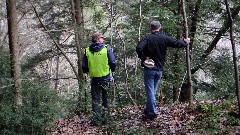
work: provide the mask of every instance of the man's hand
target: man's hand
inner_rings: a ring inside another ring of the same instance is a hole
[[[190,38],[185,38],[184,41],[189,45],[190,42]]]
[[[85,73],[83,74],[84,80],[87,80],[87,75],[88,77],[87,73]]]

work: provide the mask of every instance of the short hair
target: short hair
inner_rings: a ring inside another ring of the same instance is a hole
[[[151,30],[156,30],[161,28],[161,25],[159,21],[152,21],[150,24]]]
[[[99,38],[104,36],[100,33],[99,32],[95,32],[92,36],[92,42],[95,43],[96,43]]]

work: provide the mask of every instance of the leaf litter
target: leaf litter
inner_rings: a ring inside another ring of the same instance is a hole
[[[132,105],[123,107],[112,111],[108,124],[97,126],[92,126],[90,118],[88,116],[81,114],[82,115],[77,115],[71,118],[65,118],[67,119],[62,118],[55,122],[55,128],[52,127],[47,129],[47,132],[52,135],[79,135],[112,134],[128,134],[132,133],[143,134],[150,134],[173,135],[192,135],[209,134],[213,133],[208,133],[200,130],[197,133],[199,127],[195,126],[196,121],[198,123],[197,118],[202,115],[197,111],[193,109],[189,108],[187,104],[179,104],[177,105],[164,105],[157,107],[158,111],[158,116],[155,120],[142,121],[141,117],[143,113],[144,106],[136,106]],[[235,128],[231,131],[227,132],[227,133],[236,135],[240,135],[240,123],[237,128]],[[223,116],[222,124],[222,128],[225,129],[227,125],[224,125],[228,119]],[[215,102],[213,104],[219,104],[221,103]]]

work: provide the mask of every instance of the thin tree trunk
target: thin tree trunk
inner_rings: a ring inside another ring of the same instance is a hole
[[[191,20],[190,36],[191,40],[191,45],[193,45],[194,40],[196,31],[197,29],[197,24],[199,16],[200,9],[202,0],[197,0],[196,4],[195,5],[195,6]]]
[[[191,22],[190,35],[189,35],[191,39],[191,44],[193,47],[193,41],[194,43],[195,34],[197,29],[197,25],[200,9],[202,0],[197,0],[197,2],[195,4],[193,14],[191,18]],[[175,96],[177,96],[177,100],[178,102],[180,97],[182,99],[181,100],[183,99],[184,102],[185,98],[184,100],[185,97],[181,97],[180,96],[181,89],[183,88],[183,84],[185,80],[187,72],[186,74],[186,71],[181,82],[178,88],[179,88],[178,90],[178,94]],[[192,54],[191,57],[192,58],[193,58]],[[180,37],[182,37],[181,35]]]
[[[53,69],[54,71],[53,66],[54,62],[54,58],[49,59],[51,60],[50,65],[50,73],[49,73],[50,75],[49,79],[50,79],[52,84],[54,84],[54,74],[53,76],[54,72]]]
[[[139,16],[140,22],[139,20],[138,34],[138,41],[139,43],[141,39],[141,35],[142,23],[142,0],[139,0]],[[135,51],[135,71],[134,69],[135,77],[137,75],[138,67],[138,62],[139,60],[137,55]],[[137,100],[137,89],[135,89],[135,100]]]
[[[113,22],[114,16],[113,18],[114,13],[114,9],[113,4],[114,4],[113,0],[111,0],[111,4],[110,19],[110,46],[113,46],[114,49],[115,45],[113,45]],[[113,98],[112,96],[113,100],[112,98],[113,102],[114,104],[115,102],[116,98],[115,100],[116,94],[116,90],[115,85],[114,74],[112,71],[113,79],[112,81],[113,85]]]
[[[240,97],[239,82],[239,73],[238,69],[237,60],[236,50],[234,38],[233,33],[233,20],[229,6],[228,0],[225,0],[226,7],[229,21],[230,25],[230,32],[229,30],[232,47],[233,55],[234,70],[235,72],[235,76],[236,92],[238,104],[238,110],[239,108],[238,112],[240,113]]]
[[[191,71],[190,64],[190,58],[189,54],[190,50],[189,49],[189,44],[186,49],[186,54],[187,70],[187,88],[189,96],[189,104],[191,105],[193,104],[193,100],[192,95],[193,95],[192,88]],[[185,34],[185,38],[188,38],[188,29],[187,18],[185,8],[186,4],[185,0],[182,0],[183,16],[184,20]]]
[[[125,89],[127,92],[128,96],[131,100],[134,105],[136,105],[136,104],[130,93],[128,89],[128,77],[127,62],[126,52],[125,45],[126,45],[124,41],[118,31],[118,34],[121,40],[123,47],[124,62],[124,66],[125,76],[125,83],[124,87],[125,85]]]
[[[14,80],[14,84],[13,87],[15,90],[16,102],[18,105],[22,105],[21,87],[21,73],[19,52],[18,35],[18,30],[16,16],[16,4],[15,0],[7,0],[6,3],[7,8],[8,26],[9,40],[9,44],[11,63],[11,76]]]
[[[178,67],[174,67],[174,76],[175,80],[174,78],[175,82],[176,82],[174,87],[173,88],[173,102],[174,102],[178,101],[180,92],[180,74],[179,74],[180,72]],[[179,53],[177,50],[174,54],[174,65],[178,65],[179,63]],[[182,36],[182,31],[179,29],[178,28],[177,35],[177,39],[180,39]],[[180,16],[181,12],[181,4],[180,0],[178,0],[178,13]]]
[[[141,35],[142,23],[142,0],[139,0],[139,17],[140,21],[139,21],[138,36],[138,41],[139,43],[141,39]],[[138,66],[137,67],[138,63],[138,58],[136,53],[135,60],[135,76],[137,74]]]
[[[84,75],[82,69],[82,61],[83,53],[82,49],[84,46],[84,27],[83,10],[83,4],[82,0],[73,0],[72,3],[73,12],[73,16],[75,20],[76,27],[75,28],[75,37],[77,52],[78,62],[77,60],[78,68],[78,80],[79,90],[78,105],[79,109],[83,108],[80,106],[84,106],[84,111],[86,112],[87,110],[86,106],[87,104],[87,94],[86,89],[84,89]],[[84,90],[84,94],[83,91],[83,89]],[[83,98],[84,96],[84,100]]]
[[[114,12],[113,14],[114,9],[113,4],[114,3],[113,0],[111,0],[111,5],[110,18],[110,24],[109,22],[110,26],[110,45],[114,47],[116,46],[114,45],[113,44],[113,23],[112,25],[113,21],[113,16]]]
[[[59,78],[59,56],[57,56],[56,59],[56,74],[55,72],[56,76],[55,74],[56,77],[54,89],[57,90],[58,90]]]
[[[180,83],[180,77],[179,72],[180,74],[178,67],[174,67],[173,71],[174,69],[175,86],[173,88],[173,102],[174,102],[178,101],[180,92],[180,85],[181,81]],[[179,63],[179,56],[178,52],[175,52],[174,57],[174,65],[178,65]]]
[[[82,80],[84,79],[82,68],[82,59],[83,53],[81,48],[83,47],[84,41],[83,43],[84,39],[84,28],[83,13],[83,9],[82,0],[74,0],[74,10],[76,25],[77,25],[75,30],[76,38],[75,36],[76,44],[78,60],[78,75],[81,81]]]

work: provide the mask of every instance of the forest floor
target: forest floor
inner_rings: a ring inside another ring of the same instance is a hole
[[[200,104],[193,109],[190,108],[187,104],[169,105],[165,105],[157,108],[159,113],[158,117],[154,120],[142,121],[141,117],[143,112],[144,106],[126,106],[112,112],[108,123],[104,125],[96,126],[92,126],[90,120],[87,116],[81,115],[77,115],[71,118],[61,119],[55,123],[55,128],[48,129],[48,133],[55,135],[86,135],[93,134],[91,135],[100,134],[129,134],[133,135],[138,134],[140,135],[145,134],[156,135],[154,134],[169,135],[188,135],[192,134],[196,135],[205,134],[219,134],[240,135],[240,118],[233,118],[232,116],[228,116],[230,111],[224,110],[221,111],[217,110],[217,106],[222,106],[222,101],[215,101],[213,102]],[[214,103],[214,106],[209,105]]]

